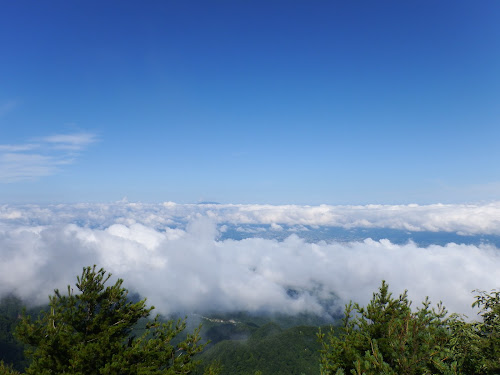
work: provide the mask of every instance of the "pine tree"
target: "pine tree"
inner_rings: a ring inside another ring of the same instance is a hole
[[[87,375],[168,374],[189,374],[198,363],[192,357],[204,348],[200,345],[199,328],[175,346],[171,341],[185,329],[185,321],[162,323],[158,316],[147,324],[144,332],[139,338],[130,335],[139,320],[149,316],[154,307],[146,307],[146,299],[133,303],[128,298],[128,290],[122,287],[123,280],[119,278],[113,286],[104,286],[112,275],[101,269],[97,271],[95,266],[84,268],[81,276],[77,278],[76,286],[79,292],[75,294],[69,285],[65,296],[56,289],[54,295],[50,296],[50,309],[35,320],[24,314],[16,330],[18,338],[32,348],[28,352],[32,364],[26,369],[26,373],[35,375],[62,374]]]
[[[11,367],[13,366],[6,365],[4,362],[0,360],[0,375],[20,375],[20,373],[16,371]]]
[[[500,374],[500,290],[493,290],[489,293],[484,291],[477,291],[476,300],[472,306],[480,308],[480,314],[483,321],[475,326],[479,329],[477,331],[481,339],[480,344],[484,358],[485,366],[488,374]]]
[[[450,335],[447,324],[446,311],[440,304],[436,309],[430,307],[430,302],[426,299],[416,312],[412,312],[406,292],[394,299],[388,289],[388,285],[383,281],[378,293],[374,293],[373,298],[366,307],[350,303],[346,307],[342,326],[336,331],[332,328],[328,334],[319,332],[318,336],[322,345],[320,366],[322,375],[333,374],[366,374],[403,375],[439,373],[443,374],[454,373],[448,360],[450,352],[446,345]]]

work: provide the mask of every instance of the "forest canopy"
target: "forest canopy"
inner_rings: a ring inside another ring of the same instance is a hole
[[[500,374],[500,292],[494,291],[490,293],[482,291],[477,294],[473,305],[480,308],[482,322],[465,322],[462,316],[455,314],[449,315],[441,303],[433,307],[427,298],[417,310],[412,310],[406,291],[397,298],[393,297],[387,284],[383,281],[381,286],[366,307],[351,303],[346,306],[344,317],[340,326],[325,333],[320,330],[318,336],[322,345],[320,367],[322,375],[363,374],[405,375],[416,374]]]
[[[120,278],[112,285],[106,285],[112,275],[95,266],[84,268],[75,285],[76,289],[69,287],[64,294],[56,289],[49,299],[49,307],[20,314],[21,302],[12,296],[2,299],[0,306],[0,375],[27,374],[200,374],[303,374],[382,374],[483,374],[488,375],[500,373],[500,292],[495,290],[489,292],[477,291],[472,305],[479,310],[480,320],[471,322],[456,314],[449,314],[441,304],[433,306],[427,298],[414,310],[406,292],[397,297],[393,297],[385,280],[367,306],[351,303],[346,305],[343,320],[330,327],[323,327],[316,336],[317,328],[302,326],[284,328],[261,319],[231,328],[226,323],[214,324],[205,332],[209,338],[221,338],[208,346],[201,343],[200,327],[185,335],[186,319],[162,321],[159,316],[149,319],[154,307],[146,307],[146,299],[132,301]],[[239,337],[232,338],[224,335],[231,332],[239,332]],[[26,356],[21,355],[26,348]]]
[[[131,335],[132,330],[140,320],[148,317],[155,307],[146,307],[146,299],[133,303],[128,298],[128,290],[122,287],[123,279],[118,279],[114,285],[105,286],[111,275],[103,269],[98,270],[94,267],[85,267],[76,282],[77,294],[69,285],[65,294],[55,289],[55,294],[49,297],[49,309],[45,311],[35,320],[25,314],[17,325],[16,332],[18,338],[29,347],[27,353],[31,363],[26,369],[26,374],[40,375],[51,374],[79,374],[83,375],[108,374],[188,374],[194,369],[197,362],[192,358],[204,348],[200,343],[199,328],[173,345],[173,341],[186,327],[184,320],[161,322],[158,316],[146,324],[142,335],[136,337]]]

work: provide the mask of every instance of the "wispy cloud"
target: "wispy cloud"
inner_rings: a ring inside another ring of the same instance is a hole
[[[0,145],[0,152],[16,152],[27,151],[35,149],[40,147],[40,145],[35,143],[31,144],[27,143],[29,144],[23,144],[11,145],[13,144]]]
[[[97,138],[93,133],[76,133],[74,134],[57,134],[40,138],[19,144],[0,144],[0,183],[9,183],[26,180],[34,180],[46,176],[52,175],[58,172],[63,165],[67,165],[73,163],[79,152],[83,150],[92,143],[96,142]]]
[[[91,133],[80,133],[76,134],[61,134],[49,136],[42,138],[42,141],[46,143],[51,145],[54,149],[71,150],[80,150],[84,148],[90,144],[95,142],[97,139],[96,135]]]
[[[11,100],[4,103],[0,104],[0,117],[4,116],[6,114],[12,110],[17,106],[17,102],[13,100]]]
[[[53,157],[36,154],[10,153],[3,154],[0,154],[0,181],[7,182],[13,182],[25,179],[33,179],[53,174],[56,170],[58,165],[66,163],[63,159],[59,161]]]

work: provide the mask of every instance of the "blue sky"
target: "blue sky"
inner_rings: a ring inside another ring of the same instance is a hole
[[[132,201],[159,201],[293,204],[446,203],[500,200],[500,22],[499,1],[357,1],[287,1],[43,1],[19,1],[2,3],[0,19],[0,203],[114,201],[126,197]]]

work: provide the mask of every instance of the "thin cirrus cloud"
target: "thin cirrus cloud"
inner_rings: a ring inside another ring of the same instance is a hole
[[[89,133],[79,133],[77,134],[63,134],[48,136],[40,139],[44,142],[50,145],[55,149],[70,150],[80,150],[93,143],[96,141],[96,135]]]
[[[25,143],[17,144],[0,144],[0,183],[10,183],[28,180],[35,180],[42,177],[52,175],[58,172],[62,166],[73,163],[78,153],[82,151],[91,144],[97,141],[96,135],[91,133],[76,133],[74,134],[58,134],[35,139]]]
[[[11,100],[0,104],[0,117],[1,117],[9,113],[10,112],[17,106],[17,102],[13,100]]]

